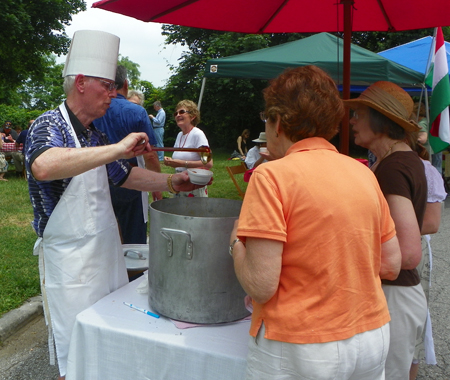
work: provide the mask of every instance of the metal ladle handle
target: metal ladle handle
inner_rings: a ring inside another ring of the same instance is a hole
[[[167,151],[171,152],[178,151],[195,152],[199,152],[201,162],[204,165],[211,161],[212,157],[212,152],[209,146],[202,146],[198,148],[192,148],[170,147],[152,147],[152,151]]]

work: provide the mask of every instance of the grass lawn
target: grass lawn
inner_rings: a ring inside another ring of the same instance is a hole
[[[1,240],[0,249],[0,315],[21,305],[29,298],[40,294],[38,266],[38,257],[32,255],[36,235],[31,225],[33,213],[28,193],[27,182],[23,179],[15,178],[14,169],[5,175],[9,182],[0,181],[0,190],[2,195],[0,199]],[[226,166],[239,165],[241,161],[232,161],[228,160],[230,152],[214,151],[214,164],[212,170],[214,174],[214,182],[208,189],[210,197],[219,198],[235,199],[240,200],[238,193],[226,170]],[[173,169],[162,165],[162,172],[173,173]],[[246,183],[241,180],[241,188],[246,189]]]

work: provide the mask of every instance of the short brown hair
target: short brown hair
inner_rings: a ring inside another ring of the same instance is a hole
[[[340,123],[344,115],[344,107],[335,83],[328,74],[318,67],[310,65],[293,69],[289,69],[273,80],[263,93],[266,104],[265,111],[266,117],[270,120],[275,120],[278,114],[280,118],[280,124],[285,134],[291,141],[296,142],[309,137],[322,137],[329,140],[338,133]]]

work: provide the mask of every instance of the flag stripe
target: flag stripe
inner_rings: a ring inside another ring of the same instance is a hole
[[[450,120],[449,116],[450,94],[450,85],[448,73],[448,66],[442,29],[439,27],[436,32],[435,43],[435,50],[433,59],[434,63],[432,83],[433,87],[430,112],[430,122],[432,122],[429,133],[429,141],[434,153],[438,153],[445,149],[450,144]]]
[[[433,95],[430,113],[430,120],[434,121],[434,120],[445,108],[449,106],[450,94],[450,84],[449,79],[445,78],[438,83],[433,89],[432,95]],[[448,77],[448,73],[447,76]]]
[[[435,65],[433,75],[433,87],[442,79],[446,76],[448,75],[448,71],[447,58],[445,45],[442,45],[436,53],[435,61]],[[437,65],[436,62],[440,62]]]

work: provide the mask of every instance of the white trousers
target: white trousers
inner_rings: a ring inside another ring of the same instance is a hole
[[[409,379],[409,373],[414,353],[416,341],[421,335],[424,328],[427,315],[427,305],[425,295],[423,291],[422,286],[419,284],[415,286],[404,286],[382,285],[383,290],[385,294],[391,318],[390,326],[391,328],[389,353],[386,362],[386,378],[389,380],[405,380]]]
[[[256,338],[250,336],[246,380],[286,380],[290,379],[307,380],[385,380],[385,362],[390,343],[389,324],[377,329],[358,334],[345,340],[313,344],[294,344],[265,339],[264,336],[265,328],[263,324]]]

